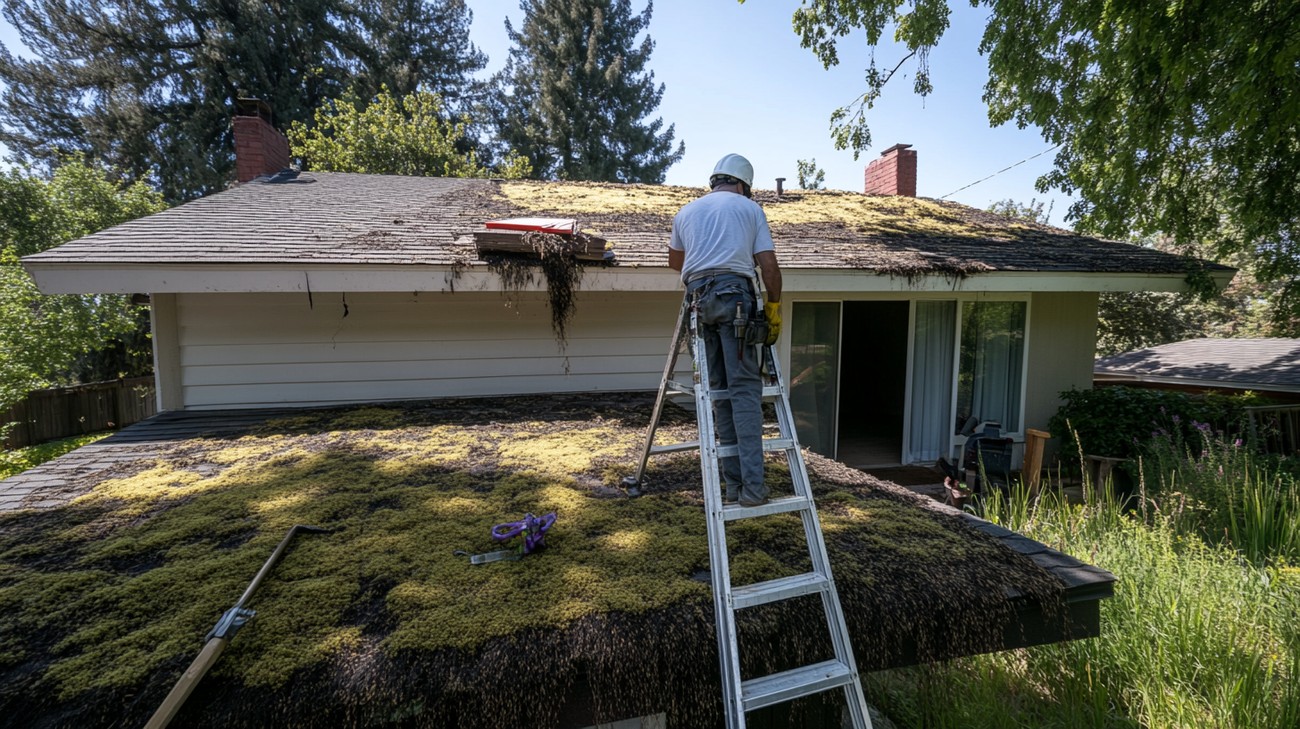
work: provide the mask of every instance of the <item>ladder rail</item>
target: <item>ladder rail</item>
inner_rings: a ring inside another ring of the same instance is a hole
[[[854,680],[843,685],[845,700],[855,727],[870,727],[870,720],[865,710],[865,697],[856,668],[856,661],[848,635],[847,624],[830,565],[822,529],[816,507],[801,512],[803,525],[813,572],[825,576],[829,586],[821,594],[824,612],[829,625],[833,650],[837,659],[854,669]],[[796,492],[804,488],[809,499],[813,498],[807,469],[797,437],[787,388],[781,374],[778,360],[769,346],[769,364],[780,387],[780,394],[776,409],[780,434],[793,441],[793,446],[787,453],[787,460]]]
[[[623,480],[628,489],[638,489],[643,479],[659,422],[662,414],[667,392],[679,357],[684,329],[689,325],[688,312],[691,308],[688,298],[684,297],[679,313],[663,375],[661,378],[654,407],[639,461],[634,475]]]
[[[725,713],[727,729],[744,729],[744,712],[741,704],[742,686],[739,664],[739,645],[734,619],[722,619],[724,615],[730,615],[731,591],[729,561],[726,544],[721,487],[721,479],[716,438],[705,436],[715,432],[707,355],[698,330],[697,312],[691,307],[688,326],[693,341],[695,400],[699,433],[699,456],[701,465],[704,496],[708,517],[706,521],[710,554],[711,580],[715,614],[715,627],[719,650],[719,663],[725,699],[729,704]]]

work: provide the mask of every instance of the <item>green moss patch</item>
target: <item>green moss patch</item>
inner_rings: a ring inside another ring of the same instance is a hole
[[[667,709],[674,726],[702,726],[717,719],[718,696],[708,556],[697,461],[689,455],[652,460],[645,498],[625,499],[615,485],[633,467],[652,404],[644,395],[617,400],[574,397],[449,401],[307,412],[268,422],[240,438],[178,440],[133,475],[101,480],[65,508],[0,517],[0,678],[0,710],[24,726],[142,724],[202,644],[204,635],[235,600],[289,528],[298,523],[329,527],[331,534],[302,534],[248,605],[258,610],[184,709],[183,726],[340,725],[480,726],[555,725],[569,692],[590,692],[598,717],[607,720]],[[1003,591],[1009,587],[1050,603],[1058,585],[1026,560],[947,517],[918,508],[912,496],[828,460],[810,457],[825,533],[859,659],[864,666],[885,666],[904,645],[918,645],[926,657],[996,647],[988,635],[954,634],[949,614],[976,613],[994,625],[1012,613]],[[759,672],[825,648],[819,608],[790,604],[742,613],[743,641],[780,649],[748,650],[746,672]],[[738,523],[730,530],[731,561],[738,583],[806,570],[799,520],[788,515]],[[519,561],[474,566],[456,553],[493,551],[492,525],[551,510],[559,513],[545,550]],[[661,442],[693,438],[693,419],[680,412],[661,431]],[[783,462],[768,468],[778,493],[789,486]]]
[[[819,236],[866,238],[967,238],[1005,242],[1048,229],[950,203],[914,197],[874,196],[842,191],[789,191],[779,197],[772,191],[756,191],[754,199],[762,205],[775,235],[792,237]],[[538,214],[580,216],[583,223],[602,231],[626,226],[645,227],[668,226],[680,207],[707,193],[703,187],[687,187],[580,182],[557,183],[514,181],[501,184],[499,194],[513,207]]]

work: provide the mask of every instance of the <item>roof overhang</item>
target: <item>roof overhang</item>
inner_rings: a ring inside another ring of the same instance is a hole
[[[1292,385],[1227,380],[1203,379],[1188,377],[1107,371],[1094,371],[1094,382],[1110,384],[1137,383],[1156,384],[1201,389],[1210,389],[1221,390],[1225,389],[1257,392],[1300,393],[1300,386]]]
[[[339,264],[147,264],[29,261],[22,261],[42,292],[49,294],[139,293],[365,291],[501,291],[500,277],[481,264],[458,268],[444,265],[398,264],[345,265]],[[909,276],[881,274],[864,270],[783,268],[784,289],[789,292],[1182,292],[1189,290],[1183,274],[1106,273],[1102,272],[988,272],[961,277],[939,274]],[[591,291],[680,291],[679,274],[663,266],[592,267],[585,272],[580,288]],[[1234,270],[1213,272],[1216,285],[1222,288],[1231,280]],[[544,281],[538,280],[524,290],[545,290]]]

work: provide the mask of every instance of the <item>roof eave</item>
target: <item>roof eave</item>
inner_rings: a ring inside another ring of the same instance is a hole
[[[49,260],[28,258],[21,261],[44,294],[165,293],[220,292],[237,293],[331,291],[500,291],[500,279],[482,264],[465,267],[426,264],[244,263],[141,263]],[[1061,271],[999,271],[960,276],[933,273],[912,275],[883,274],[861,269],[813,269],[787,268],[783,270],[784,288],[791,292],[928,292],[935,293],[1188,291],[1188,283],[1181,273],[1124,273]],[[663,265],[590,267],[581,283],[582,290],[643,291],[680,291],[679,275]],[[1217,284],[1226,285],[1234,271],[1212,272]],[[544,290],[544,281],[531,284],[525,290]]]
[[[1269,392],[1300,393],[1300,385],[1295,385],[1227,380],[1213,380],[1174,376],[1164,376],[1136,373],[1100,371],[1094,371],[1094,382],[1124,383],[1129,382],[1136,382],[1187,387],[1202,389],[1225,389],[1261,392]]]

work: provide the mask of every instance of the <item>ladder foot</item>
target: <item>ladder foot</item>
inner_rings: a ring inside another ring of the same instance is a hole
[[[627,476],[622,479],[621,484],[625,490],[628,497],[633,498],[640,497],[644,492],[638,480],[633,476]]]

